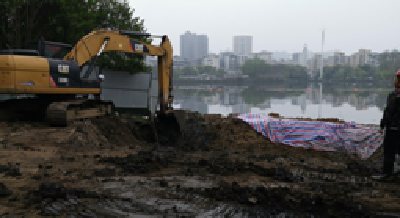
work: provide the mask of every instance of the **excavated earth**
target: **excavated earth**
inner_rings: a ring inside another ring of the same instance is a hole
[[[67,127],[49,127],[42,123],[26,122],[0,122],[0,217],[130,217],[134,215],[185,217],[227,216],[232,217],[299,217],[396,217],[400,212],[400,196],[399,173],[381,182],[371,179],[372,174],[381,172],[382,148],[378,149],[369,159],[363,160],[355,156],[340,152],[324,152],[292,147],[271,142],[242,121],[231,117],[224,118],[219,115],[202,115],[192,112],[187,114],[181,137],[167,124],[145,122],[134,119],[127,115],[105,117],[77,122]]]

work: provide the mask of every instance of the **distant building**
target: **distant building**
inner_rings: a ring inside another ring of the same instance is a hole
[[[185,58],[183,58],[179,56],[174,56],[173,59],[173,68],[176,69],[181,69],[185,67],[190,65],[190,62]]]
[[[233,45],[234,53],[237,55],[247,55],[251,53],[252,53],[253,41],[253,37],[251,36],[234,36],[233,39]]]
[[[308,68],[309,70],[314,71],[320,70],[321,66],[323,60],[322,55],[314,55],[314,57],[310,60]]]
[[[256,58],[256,57],[260,59],[265,61],[266,63],[271,64],[272,62],[272,52],[262,51],[258,53],[250,53],[248,57],[251,58]]]
[[[335,52],[333,58],[334,56],[334,65],[342,65],[346,64],[346,58],[345,53],[339,52]]]
[[[209,49],[209,41],[207,36],[205,35],[197,35],[194,33],[189,32],[191,31],[186,31],[185,34],[180,36],[180,49],[181,57],[185,58],[188,60],[195,60],[203,57],[208,55]]]
[[[380,54],[375,52],[369,54],[368,63],[370,65],[378,67],[380,66]]]
[[[346,57],[344,53],[340,52],[334,52],[334,54],[333,56],[329,56],[327,60],[327,66],[344,65],[347,63]]]
[[[203,64],[203,58],[197,58],[199,59],[190,60],[189,62],[189,66],[195,68],[196,68]]]
[[[351,55],[350,58],[349,63],[351,67],[358,67],[356,66],[367,64],[375,66],[379,66],[379,54],[375,52],[371,52],[371,50],[365,49],[359,49],[359,51],[358,52]]]
[[[206,66],[211,66],[217,68],[215,69],[219,69],[220,67],[220,59],[218,55],[210,55],[203,58],[203,65]]]
[[[289,63],[293,65],[297,65],[305,67],[307,67],[308,56],[310,55],[307,49],[307,45],[305,44],[304,43],[303,52],[293,53],[292,56],[292,61],[286,61],[286,63]]]
[[[248,56],[242,55],[237,55],[229,54],[231,55],[224,54],[223,57],[223,62],[222,60],[223,65],[222,66],[227,73],[230,74],[241,74],[241,67],[245,62],[248,58]]]
[[[250,58],[246,55],[237,55],[237,58],[239,66],[240,67]]]
[[[299,65],[301,65],[302,53],[293,53],[292,57],[292,61],[298,64]]]
[[[220,67],[221,67],[225,69],[225,57],[228,56],[234,55],[234,53],[232,52],[221,52],[219,56],[220,60]]]
[[[300,65],[304,67],[307,67],[308,53],[307,46],[305,43],[303,49],[302,58],[300,60]]]
[[[231,72],[239,70],[239,65],[237,55],[231,55],[229,56],[225,56],[224,59],[224,68],[228,73],[228,71]]]

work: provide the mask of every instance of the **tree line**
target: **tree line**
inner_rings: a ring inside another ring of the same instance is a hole
[[[207,66],[201,65],[195,68],[190,66],[186,66],[180,69],[178,69],[174,70],[173,75],[176,78],[178,78],[183,75],[194,76],[196,76],[204,74],[219,76],[222,76],[225,72],[224,68],[218,68],[211,66]]]
[[[286,78],[308,79],[308,76],[306,67],[289,65],[279,64],[272,65],[267,63],[261,59],[256,57],[256,58],[246,60],[246,61],[241,68],[243,74],[249,75],[249,78],[256,79],[268,79],[283,80]]]
[[[0,17],[2,21],[0,29],[0,45],[1,49],[16,49],[23,48],[26,43],[38,41],[42,36],[47,41],[54,41],[74,45],[84,36],[95,30],[105,28],[109,28],[113,30],[145,31],[143,21],[138,17],[133,17],[134,9],[131,9],[126,0],[123,2],[116,0],[2,0],[0,3]],[[97,63],[100,68],[129,71],[133,73],[148,71],[152,69],[144,65],[144,56],[131,53],[123,54],[119,52],[108,52],[101,55]],[[143,37],[131,37],[150,44],[151,40]]]
[[[353,67],[346,65],[325,66],[323,69],[323,77],[328,79],[337,80],[357,79],[362,80],[373,79],[392,79],[394,75],[400,68],[400,52],[397,50],[388,51],[388,50],[380,54],[379,67],[366,64]],[[283,80],[286,78],[310,79],[310,76],[307,72],[307,68],[300,66],[286,65],[280,64],[272,65],[265,62],[265,61],[258,58],[248,59],[241,68],[243,74],[249,75],[250,78],[257,79],[274,79]]]

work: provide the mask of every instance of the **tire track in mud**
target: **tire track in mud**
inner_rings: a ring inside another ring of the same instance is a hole
[[[361,204],[348,198],[343,198],[346,194],[360,190],[365,190],[366,187],[373,187],[373,183],[364,181],[363,185],[350,183],[345,179],[352,174],[351,170],[343,169],[326,169],[319,167],[304,166],[299,164],[301,160],[296,164],[303,168],[303,172],[295,173],[279,163],[285,159],[274,155],[270,155],[258,156],[258,161],[264,160],[275,165],[270,167],[264,167],[253,162],[247,162],[233,161],[228,158],[226,154],[222,156],[215,156],[208,159],[204,158],[199,158],[196,162],[192,157],[191,161],[183,158],[186,153],[170,147],[168,152],[162,151],[140,152],[136,155],[129,155],[126,159],[102,158],[98,161],[102,163],[106,162],[114,163],[120,167],[129,175],[143,175],[169,167],[174,167],[179,168],[179,172],[175,175],[185,176],[187,178],[192,178],[199,175],[212,175],[216,176],[212,187],[178,187],[175,191],[195,194],[210,199],[223,202],[241,205],[241,207],[255,206],[260,210],[272,210],[275,212],[300,212],[302,215],[307,214],[322,215],[329,211],[341,216],[351,215],[356,217],[368,215]],[[255,187],[241,186],[236,182],[230,183],[221,183],[216,177],[233,176],[239,176],[247,173],[252,173],[262,177],[266,177],[281,183],[297,184],[305,186],[309,186],[301,191],[283,187],[269,187],[261,186]],[[199,183],[205,182],[198,179]],[[338,192],[339,187],[343,192]],[[164,181],[165,185],[170,182]],[[254,156],[249,156],[249,158],[254,158]],[[292,158],[292,162],[296,161]]]

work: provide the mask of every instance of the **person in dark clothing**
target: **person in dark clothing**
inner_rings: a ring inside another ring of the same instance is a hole
[[[400,153],[400,133],[399,129],[400,125],[400,69],[396,74],[395,81],[394,79],[395,90],[388,95],[386,107],[384,111],[383,117],[381,120],[380,127],[382,131],[385,127],[386,128],[384,140],[383,144],[384,148],[383,173],[382,177],[393,175],[394,169],[395,155]]]

